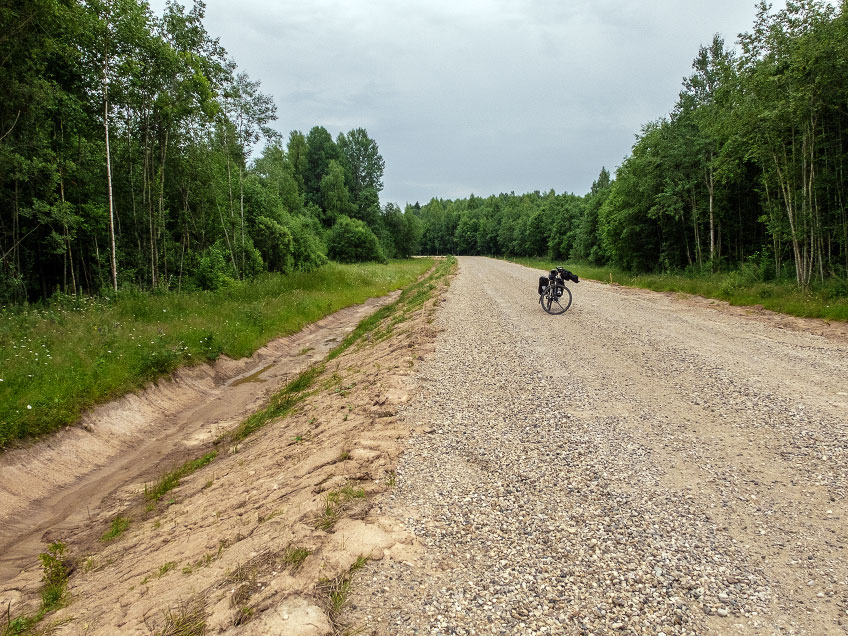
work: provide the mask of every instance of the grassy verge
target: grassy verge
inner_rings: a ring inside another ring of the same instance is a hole
[[[0,450],[15,440],[45,434],[76,421],[85,409],[132,390],[179,367],[213,359],[222,354],[237,358],[249,355],[269,341],[294,332],[332,312],[408,285],[433,265],[430,259],[412,259],[383,265],[373,264],[350,265],[328,264],[317,272],[269,276],[213,292],[154,294],[126,291],[113,298],[59,298],[47,305],[0,309]]]
[[[223,435],[217,442],[226,441],[230,443],[237,443],[243,440],[262,427],[270,420],[284,416],[299,402],[306,396],[306,392],[316,377],[324,371],[324,364],[318,364],[303,371],[279,391],[273,395],[266,407],[254,413],[233,430]]]
[[[564,266],[583,278],[664,292],[679,292],[723,300],[733,305],[744,306],[759,305],[770,310],[795,316],[848,321],[848,283],[835,281],[822,286],[812,286],[808,291],[800,291],[792,281],[761,281],[743,271],[724,272],[712,274],[634,274],[610,267],[600,267],[577,262],[555,263],[549,259],[527,258],[509,258],[510,261],[547,271],[557,265]]]
[[[283,416],[312,391],[315,381],[326,368],[326,363],[370,335],[378,339],[384,337],[421,307],[439,284],[440,280],[455,270],[456,259],[448,258],[438,262],[434,271],[424,279],[406,287],[395,302],[379,310],[358,324],[356,329],[331,352],[326,360],[305,370],[274,395],[264,409],[252,415],[232,431],[219,438],[215,443],[237,443],[251,435],[271,420]],[[65,544],[55,543],[41,557],[44,572],[41,607],[35,615],[13,618],[9,616],[0,636],[20,636],[31,633],[48,612],[63,606],[66,600],[68,575],[63,559]],[[154,634],[204,634],[206,629],[202,603],[192,602],[165,611],[163,628]],[[152,487],[145,489],[145,496],[152,509],[165,494],[179,485],[180,480],[214,461],[219,451],[211,451],[161,476]],[[326,594],[328,610],[339,634],[339,616],[349,597],[352,575],[366,564],[367,557],[362,556],[344,573],[335,579],[321,581],[321,590]],[[324,509],[315,524],[329,530],[349,503],[365,496],[364,490],[351,483],[327,494]],[[304,547],[290,546],[284,553],[284,563],[293,575],[312,552]],[[129,528],[129,518],[118,516],[112,520],[110,527],[100,538],[104,543],[116,539]],[[194,568],[207,566],[221,555],[222,543],[217,554],[207,554],[194,564],[183,568],[183,574],[191,574]],[[173,561],[159,567],[156,576],[161,577],[177,567]],[[433,264],[431,260],[415,259],[426,265],[410,271],[430,268]],[[254,610],[244,607],[246,621]]]

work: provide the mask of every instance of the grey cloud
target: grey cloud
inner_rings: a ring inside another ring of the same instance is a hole
[[[280,131],[324,125],[333,133],[363,125],[379,144],[387,164],[383,199],[401,203],[506,191],[548,190],[586,192],[603,165],[612,170],[628,152],[642,124],[668,113],[699,46],[720,31],[731,44],[739,32],[749,29],[754,15],[754,0],[647,0],[638,3],[621,0],[513,0],[375,0],[370,2],[245,0],[239,3],[207,0],[207,26],[252,77],[262,80],[264,90],[277,98]]]

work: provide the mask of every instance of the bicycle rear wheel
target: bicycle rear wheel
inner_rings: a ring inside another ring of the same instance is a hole
[[[546,312],[553,315],[558,315],[563,313],[570,307],[572,300],[572,294],[568,288],[560,284],[554,284],[548,286],[544,293],[540,298],[540,303]]]

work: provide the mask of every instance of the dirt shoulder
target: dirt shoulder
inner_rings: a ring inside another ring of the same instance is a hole
[[[47,438],[22,445],[0,454],[0,581],[10,577],[36,558],[43,545],[42,536],[48,529],[59,535],[98,514],[102,498],[126,483],[150,481],[169,468],[196,454],[229,428],[260,407],[283,382],[322,358],[365,317],[398,298],[398,292],[335,312],[290,336],[275,340],[247,358],[236,360],[223,356],[217,362],[179,369],[171,378],[150,384],[145,389],[97,407],[84,416],[78,426],[67,428]]]
[[[335,586],[343,585],[352,567],[388,554],[401,555],[415,542],[410,535],[368,516],[373,496],[393,486],[393,467],[409,428],[398,420],[397,411],[413,390],[410,373],[430,349],[435,332],[430,323],[446,281],[443,277],[433,289],[410,302],[401,300],[397,310],[322,369],[293,411],[243,440],[219,443],[214,461],[184,479],[154,505],[143,497],[152,480],[142,477],[112,492],[97,510],[82,511],[82,519],[58,529],[52,527],[40,537],[44,541],[61,540],[67,544],[71,569],[67,606],[46,617],[40,626],[60,625],[64,634],[158,634],[175,623],[193,620],[204,622],[206,633],[265,634],[269,633],[330,634],[337,618],[331,598]],[[0,587],[0,598],[13,617],[37,607],[42,572],[34,560]],[[300,361],[295,370],[302,370],[310,359],[317,359],[342,340],[320,324],[315,326],[313,344],[291,343],[282,348]],[[172,441],[175,446],[199,455],[220,431],[234,427],[233,417],[221,417]],[[234,391],[268,377],[270,370],[244,369],[217,385],[223,391],[215,398],[226,404]],[[116,518],[129,519],[128,529],[109,542],[100,539]],[[188,401],[210,403],[209,395],[199,390]],[[137,456],[149,466],[154,458]],[[100,415],[108,423],[108,411]]]

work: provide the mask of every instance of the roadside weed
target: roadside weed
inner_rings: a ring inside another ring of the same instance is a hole
[[[180,479],[189,475],[211,462],[217,455],[217,451],[212,451],[199,458],[186,462],[181,466],[163,475],[151,488],[145,487],[145,498],[152,503],[160,500],[165,494],[179,485]]]
[[[395,487],[397,480],[397,475],[395,470],[392,470],[387,473],[385,478],[386,484],[389,488]]]
[[[300,569],[304,561],[311,553],[307,548],[291,546],[285,550],[283,558],[284,563],[289,569],[292,575],[296,574]]]
[[[7,610],[6,625],[0,633],[4,636],[21,636],[27,634],[32,634],[35,627],[49,612],[64,606],[67,596],[68,570],[64,560],[66,545],[60,541],[56,541],[48,546],[47,550],[39,555],[39,559],[42,565],[42,574],[41,605],[37,612],[33,615],[28,616],[24,615],[12,619]]]
[[[154,636],[202,636],[206,633],[205,606],[202,599],[194,599],[163,611],[164,625],[153,632]]]
[[[332,579],[322,579],[319,583],[318,590],[324,598],[325,609],[335,634],[345,633],[347,627],[342,623],[341,614],[348,603],[352,588],[352,581],[354,573],[366,565],[368,557],[360,555],[347,571]]]
[[[130,523],[130,519],[123,517],[119,515],[112,520],[110,528],[101,536],[100,541],[107,542],[114,540],[122,534],[128,529]]]
[[[341,516],[342,512],[350,506],[351,502],[365,497],[365,491],[361,488],[357,488],[355,483],[350,483],[337,490],[327,492],[322,499],[322,508],[320,513],[315,522],[316,528],[329,532]]]

